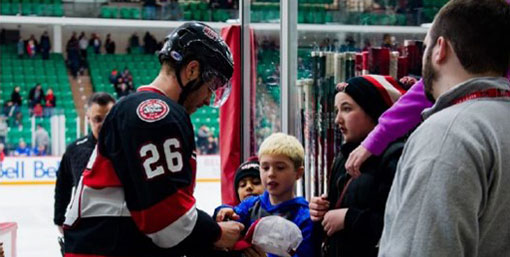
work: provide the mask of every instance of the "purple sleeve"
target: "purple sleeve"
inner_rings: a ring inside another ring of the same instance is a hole
[[[378,123],[361,144],[374,155],[380,155],[390,143],[404,135],[416,126],[421,122],[421,113],[424,109],[432,106],[432,104],[426,97],[424,91],[424,85],[422,80],[420,80],[415,84],[389,109],[380,116]]]

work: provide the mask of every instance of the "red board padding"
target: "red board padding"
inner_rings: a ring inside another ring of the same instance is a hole
[[[227,204],[234,205],[238,203],[234,190],[234,179],[236,170],[241,162],[242,151],[241,147],[242,137],[241,129],[242,121],[242,88],[243,84],[242,79],[241,54],[241,27],[238,25],[222,28],[221,35],[231,50],[234,61],[234,71],[232,79],[232,90],[229,98],[220,109],[220,136],[219,140],[220,144],[221,172],[221,185],[222,203]],[[254,130],[255,98],[256,64],[255,53],[255,43],[252,29],[250,32],[251,43],[251,85],[244,87],[251,91],[251,108],[250,113],[244,116],[245,119],[250,119],[250,155],[253,155],[255,148]]]

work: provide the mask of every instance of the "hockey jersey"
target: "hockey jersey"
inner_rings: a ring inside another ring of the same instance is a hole
[[[221,229],[210,216],[196,208],[193,193],[195,184],[196,162],[194,132],[189,116],[182,107],[165,96],[159,89],[151,87],[141,87],[138,92],[126,97],[115,105],[105,119],[99,136],[97,145],[87,165],[66,215],[65,226],[65,244],[66,256],[177,256],[196,254],[203,250],[209,249],[220,236]]]

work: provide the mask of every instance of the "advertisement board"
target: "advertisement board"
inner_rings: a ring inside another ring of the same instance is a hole
[[[56,179],[58,168],[60,164],[61,157],[6,157],[3,162],[0,163],[0,185],[33,184],[54,184]],[[197,182],[219,182],[220,174],[220,160],[219,155],[202,155],[197,157]]]

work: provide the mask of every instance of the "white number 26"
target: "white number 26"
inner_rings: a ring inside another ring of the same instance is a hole
[[[163,143],[163,147],[166,164],[166,168],[171,172],[177,172],[182,171],[183,165],[182,155],[179,150],[180,146],[180,141],[175,138],[170,138]],[[165,169],[162,165],[158,165],[153,168],[150,166],[160,160],[160,154],[157,148],[152,142],[141,147],[140,152],[140,156],[143,158],[147,157],[148,153],[150,152],[151,157],[147,158],[143,163],[144,168],[148,179],[150,179],[165,173]]]

